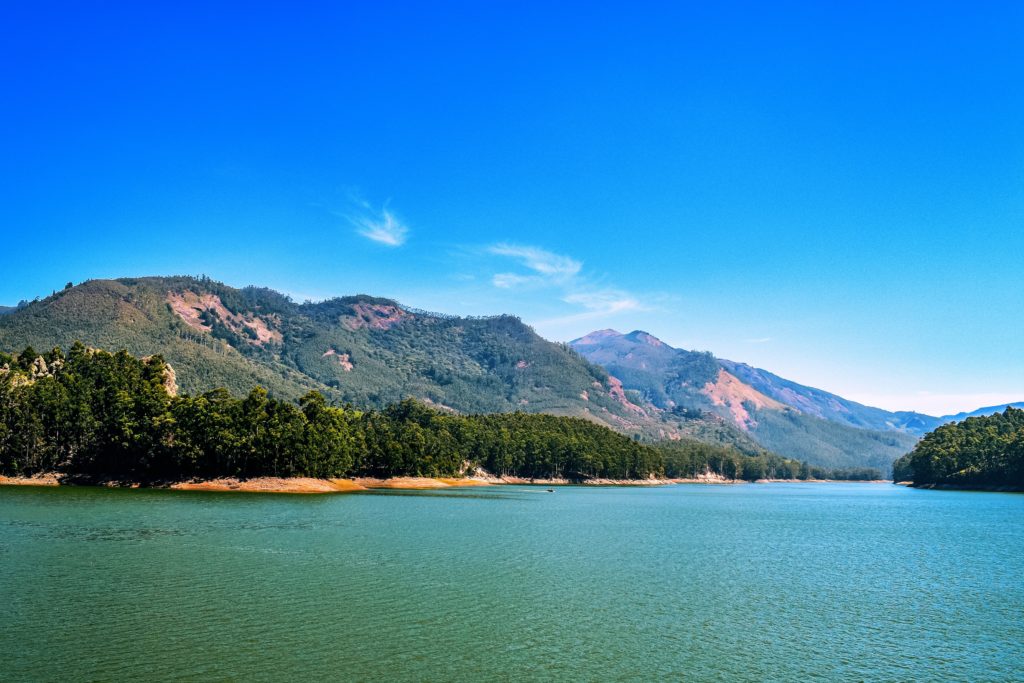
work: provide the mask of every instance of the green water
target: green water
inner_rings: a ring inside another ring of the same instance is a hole
[[[694,485],[647,489],[501,487],[428,493],[289,496],[83,489],[0,489],[0,680],[400,680],[975,681],[1024,679],[1024,495],[925,491],[873,484],[771,484],[715,487]]]

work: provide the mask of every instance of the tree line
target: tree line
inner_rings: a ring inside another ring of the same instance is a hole
[[[736,479],[781,478],[830,478],[835,474],[772,455],[746,456],[733,449],[686,441],[648,445],[582,419],[520,412],[462,416],[440,411],[408,398],[378,411],[331,405],[316,391],[295,402],[276,399],[259,386],[240,398],[223,388],[197,395],[175,395],[172,370],[159,355],[140,359],[123,351],[113,354],[76,344],[66,353],[57,348],[41,355],[29,347],[16,356],[0,354],[0,473],[23,476],[46,472],[141,481],[223,477],[302,476],[329,478],[360,476],[457,476],[479,468],[494,474],[529,478],[634,479],[653,477],[686,477],[708,472]],[[879,478],[876,471],[859,478]]]
[[[960,422],[943,425],[925,435],[913,450],[894,463],[893,476],[895,481],[911,481],[915,485],[947,484],[961,486],[999,486],[1024,487],[1024,410],[1008,407],[1005,412],[981,417],[972,417]]]

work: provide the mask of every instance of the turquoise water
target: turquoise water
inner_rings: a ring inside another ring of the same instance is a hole
[[[763,484],[645,488],[559,488],[553,495],[533,486],[325,496],[281,496],[125,490],[0,488],[0,680],[399,680],[999,681],[1024,679],[1024,495],[928,491],[873,484]]]

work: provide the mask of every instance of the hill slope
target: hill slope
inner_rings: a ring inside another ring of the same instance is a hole
[[[876,467],[886,472],[893,461],[912,447],[917,439],[884,420],[879,409],[868,408],[822,391],[802,386],[745,365],[717,359],[710,354],[676,349],[647,333],[640,331],[622,334],[612,330],[602,330],[573,341],[570,345],[586,358],[603,366],[622,381],[625,388],[634,390],[658,407],[679,414],[710,412],[730,421],[766,448],[786,456],[830,467]],[[887,430],[871,429],[873,425],[885,425]]]
[[[787,380],[767,371],[744,364],[720,358],[719,363],[731,373],[760,392],[806,414],[855,427],[883,431],[900,431],[920,435],[938,425],[938,418],[914,412],[892,412],[858,403],[825,391]]]
[[[962,421],[943,425],[926,435],[909,454],[899,459],[893,466],[895,479],[912,481],[915,486],[944,485],[973,488],[994,487],[1008,487],[1018,491],[1024,488],[1024,410],[1007,407],[1004,412],[967,418]]]
[[[717,417],[681,419],[628,397],[619,381],[566,346],[544,340],[516,317],[462,318],[408,310],[393,301],[362,295],[299,305],[273,290],[251,287],[238,290],[205,278],[154,277],[90,281],[34,302],[0,318],[0,348],[15,352],[29,345],[43,351],[79,340],[90,346],[114,350],[125,349],[138,357],[161,353],[175,368],[183,392],[196,393],[223,386],[240,395],[258,383],[280,398],[296,398],[315,388],[334,402],[378,408],[411,397],[460,413],[529,412],[582,417],[649,440],[690,436],[713,443],[733,443],[749,454],[763,450],[743,433]]]

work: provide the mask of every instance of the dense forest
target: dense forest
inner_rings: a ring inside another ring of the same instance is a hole
[[[982,417],[973,417],[939,427],[925,436],[912,451],[894,463],[893,474],[895,481],[912,481],[916,486],[935,485],[973,486],[986,487],[991,486],[1024,488],[1024,410],[1007,408],[1005,412]]]
[[[112,354],[76,343],[67,354],[58,348],[41,355],[29,347],[16,356],[0,355],[0,472],[13,476],[57,471],[73,476],[144,481],[160,481],[227,476],[240,477],[456,476],[478,468],[497,475],[582,480],[594,478],[631,479],[666,476],[687,477],[710,472],[738,479],[839,477],[853,479],[878,479],[875,470],[830,472],[772,455],[748,456],[733,449],[689,441],[645,444],[583,419],[517,412],[485,415],[457,415],[407,399],[376,411],[329,405],[324,396],[313,390],[296,402],[274,398],[258,386],[241,399],[223,388],[196,395],[176,395],[174,372],[160,356],[138,359],[123,351]]]

